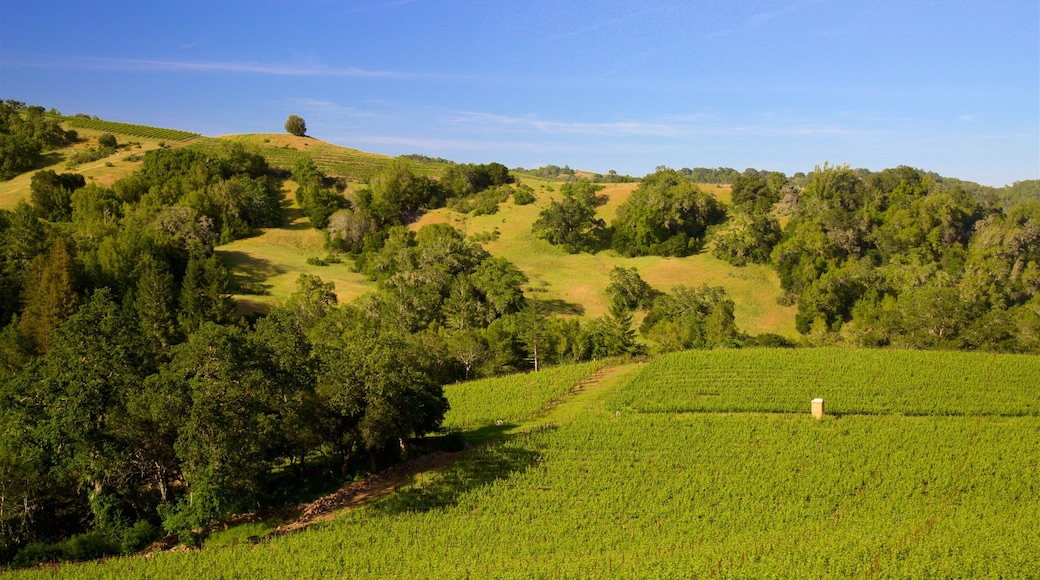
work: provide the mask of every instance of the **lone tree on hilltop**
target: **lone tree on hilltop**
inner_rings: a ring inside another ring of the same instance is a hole
[[[306,124],[304,119],[294,114],[290,114],[284,126],[287,132],[296,136],[303,137],[306,133]]]

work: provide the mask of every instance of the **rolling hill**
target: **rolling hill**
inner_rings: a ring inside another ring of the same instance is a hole
[[[521,181],[535,188],[537,201],[524,207],[503,202],[497,214],[471,217],[443,208],[426,213],[409,226],[415,230],[428,223],[448,222],[467,235],[498,233],[484,248],[515,263],[531,280],[526,293],[556,304],[560,312],[593,318],[604,314],[610,305],[605,291],[612,267],[637,268],[645,281],[665,293],[678,285],[695,286],[706,284],[724,287],[736,304],[735,315],[738,328],[753,334],[769,332],[795,338],[794,307],[778,305],[781,291],[777,274],[766,265],[735,268],[705,252],[685,258],[623,258],[610,249],[593,254],[569,254],[531,235],[531,225],[541,210],[559,196],[560,182],[522,177]],[[325,257],[322,234],[310,228],[292,201],[295,184],[286,181],[286,227],[262,230],[258,235],[221,246],[216,250],[231,268],[241,313],[262,311],[283,299],[294,290],[296,278],[304,272],[335,283],[339,300],[348,302],[375,287],[346,263],[319,266],[307,260]],[[141,154],[160,145],[214,147],[221,141],[239,142],[262,154],[273,168],[288,170],[302,155],[312,157],[321,170],[332,177],[343,178],[353,189],[361,186],[376,171],[391,161],[390,157],[342,147],[311,138],[280,134],[231,135],[214,138],[195,136],[179,141],[145,137],[140,126],[98,121],[76,128],[87,141],[76,148],[90,146],[99,134],[110,131],[121,143],[136,142],[128,151],[72,169],[92,182],[107,185],[139,168]],[[29,195],[30,173],[0,184],[0,208],[9,208]],[[608,201],[599,208],[599,216],[609,223],[618,207],[637,184],[608,184],[601,193]],[[409,161],[415,174],[439,176],[448,164]],[[52,152],[50,170],[65,172],[64,161],[71,151]],[[729,194],[728,186],[706,185],[702,188],[726,202]],[[134,134],[121,133],[131,126]]]

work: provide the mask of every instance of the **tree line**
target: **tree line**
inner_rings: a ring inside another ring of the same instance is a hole
[[[663,168],[647,176],[621,207],[609,227],[596,215],[598,185],[582,180],[561,186],[562,200],[550,202],[533,225],[532,233],[571,252],[593,252],[610,248],[625,256],[651,255],[684,256],[709,247],[715,256],[737,266],[753,263],[770,264],[779,274],[786,304],[797,304],[796,327],[811,343],[970,349],[1022,352],[1040,352],[1040,201],[1033,195],[1005,210],[1000,199],[967,189],[957,180],[936,180],[929,174],[905,166],[874,173],[826,164],[807,175],[805,188],[795,187],[782,173],[747,171],[732,180],[732,204],[724,206],[695,186],[681,172]],[[789,220],[781,229],[780,216]]]
[[[29,106],[22,102],[8,99],[0,102],[0,180],[6,180],[37,167],[41,164],[44,152],[62,147],[76,141],[79,135],[74,131],[65,131],[56,119],[56,114],[48,114],[42,106],[35,105]]]

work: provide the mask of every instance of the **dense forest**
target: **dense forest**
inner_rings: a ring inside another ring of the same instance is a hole
[[[633,267],[611,271],[609,314],[582,321],[553,302],[524,294],[527,275],[447,224],[407,227],[421,212],[440,207],[475,215],[495,213],[503,202],[532,203],[535,194],[500,163],[450,164],[439,179],[414,174],[403,158],[386,164],[361,188],[347,188],[304,156],[287,171],[270,168],[264,157],[233,143],[148,150],[139,170],[104,188],[78,175],[45,170],[33,174],[29,199],[0,212],[0,552],[0,563],[23,564],[130,552],[168,532],[191,544],[215,521],[286,502],[294,490],[330,474],[341,480],[409,455],[417,437],[438,431],[447,406],[441,385],[460,380],[605,357],[713,347],[792,346],[783,336],[745,336],[734,325],[734,301],[720,288],[679,286],[667,295],[650,287]],[[612,250],[624,256],[685,256],[706,251],[737,266],[761,262],[775,267],[806,343],[1040,352],[1040,201],[1028,182],[997,195],[903,166],[875,173],[827,165],[791,178],[777,172],[660,169],[644,177],[609,225],[596,216],[602,186],[553,165],[535,171],[568,178],[534,223],[533,234],[574,253]],[[351,260],[378,288],[349,304],[338,304],[332,284],[302,275],[293,296],[263,315],[237,316],[230,295],[229,274],[213,247],[283,224],[285,181],[296,182],[296,202],[332,250]],[[39,107],[0,102],[4,178],[39,167],[45,152],[76,140]],[[732,204],[723,204],[696,186],[696,180],[732,183]]]

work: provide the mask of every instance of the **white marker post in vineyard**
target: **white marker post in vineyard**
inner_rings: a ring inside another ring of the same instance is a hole
[[[816,419],[821,419],[824,415],[824,399],[820,398],[814,398],[811,402],[811,410],[812,416]]]

